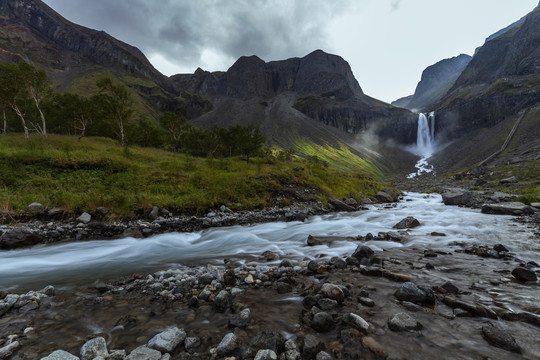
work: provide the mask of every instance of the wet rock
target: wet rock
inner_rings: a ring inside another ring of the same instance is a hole
[[[508,332],[501,329],[490,322],[488,324],[482,327],[482,334],[485,340],[494,346],[513,352],[517,353],[521,353],[521,350],[515,340]]]
[[[388,325],[391,330],[396,332],[410,330],[419,330],[424,327],[415,319],[411,316],[406,313],[402,312],[394,315],[388,322]]]
[[[360,265],[360,261],[355,257],[350,256],[352,257],[346,257],[346,264],[352,266],[358,266]]]
[[[132,351],[126,358],[125,360],[160,360],[162,356],[161,352],[157,351],[158,350],[151,349],[145,346],[140,346]]]
[[[173,351],[178,345],[184,341],[187,335],[184,329],[180,329],[176,327],[173,327],[162,332],[156,335],[148,341],[147,346],[148,348],[157,350],[163,353],[169,353]]]
[[[96,357],[101,356],[105,358],[109,355],[105,339],[102,337],[97,337],[86,342],[81,348],[80,352],[81,356],[81,360],[91,360]]]
[[[506,252],[510,251],[503,245],[501,244],[497,244],[493,246],[493,249],[498,252]]]
[[[236,276],[234,270],[235,269],[227,269],[223,275],[223,281],[225,285],[235,285],[236,283]]]
[[[441,287],[449,293],[451,294],[455,294],[459,292],[459,289],[454,285],[450,282],[449,281],[445,283],[441,286]]]
[[[325,351],[321,351],[316,355],[315,360],[332,360],[332,356],[326,352]]]
[[[349,313],[343,316],[343,322],[351,326],[356,329],[365,333],[369,331],[369,327],[370,327],[369,323],[366,321],[361,317],[360,316],[353,313]]]
[[[229,292],[225,290],[221,290],[215,298],[214,301],[214,305],[217,311],[222,312],[224,312],[228,307],[230,303],[230,296]]]
[[[447,305],[453,308],[458,308],[469,312],[472,316],[488,317],[493,319],[497,319],[497,315],[494,311],[487,307],[483,306],[480,304],[475,304],[464,301],[459,299],[455,299],[446,295],[443,299],[443,302]]]
[[[394,229],[405,229],[414,228],[421,225],[419,221],[415,218],[411,216],[408,216],[393,226]]]
[[[404,308],[408,310],[408,311],[415,312],[423,311],[423,307],[408,301],[403,301],[401,304]]]
[[[351,256],[357,258],[362,264],[362,260],[371,258],[373,256],[374,252],[369,246],[363,245],[359,245]]]
[[[356,211],[356,208],[347,204],[340,200],[336,199],[330,199],[328,202],[334,209],[338,211],[342,211],[351,212]]]
[[[229,333],[225,335],[216,349],[218,356],[223,357],[230,355],[237,349],[239,345],[237,336],[233,333]]]
[[[27,228],[19,227],[6,232],[0,238],[0,249],[12,249],[22,247],[35,245],[41,241],[41,237]]]
[[[426,293],[415,284],[411,282],[406,282],[396,291],[394,295],[398,300],[403,301],[407,301],[415,303],[421,303],[427,300]]]
[[[91,220],[91,215],[86,212],[83,212],[76,220],[81,223],[86,224],[88,224]]]
[[[316,354],[320,351],[322,350],[322,344],[320,341],[319,337],[315,335],[309,334],[304,337],[303,347],[302,351],[302,355],[303,359],[311,359],[315,358]]]
[[[324,297],[332,299],[337,301],[338,302],[343,302],[345,296],[343,290],[338,286],[330,283],[326,283],[321,287],[320,292]]]
[[[383,203],[389,203],[394,202],[394,198],[390,195],[388,193],[381,191],[377,191],[374,196],[377,201]]]
[[[358,302],[363,305],[369,307],[374,307],[375,305],[375,301],[367,297],[363,297],[361,296],[359,297],[358,298]]]
[[[537,276],[535,272],[529,269],[522,267],[518,267],[512,270],[512,274],[518,281],[523,282],[529,282],[529,281],[533,282],[537,281]]]
[[[254,284],[255,282],[255,280],[251,274],[250,274],[244,278],[244,282],[249,285]]]
[[[334,327],[334,323],[333,319],[331,315],[323,311],[322,311],[315,314],[311,322],[311,327],[317,331],[320,332],[325,332],[329,331]]]
[[[385,348],[373,338],[369,336],[364,336],[361,341],[363,347],[368,350],[370,351],[377,356],[384,358],[387,356],[387,352]]]
[[[505,203],[487,204],[482,205],[482,213],[490,214],[509,215],[513,215],[517,216],[522,215],[530,215],[534,213],[534,211],[531,207],[519,202],[503,202]]]
[[[279,255],[277,253],[270,251],[266,251],[261,254],[260,258],[263,259],[268,262],[277,260],[279,259]]]
[[[290,260],[285,259],[284,261],[283,259],[279,265],[279,267],[283,267],[287,268],[288,267],[292,267],[293,265]]]
[[[347,262],[341,258],[336,256],[330,259],[329,263],[337,269],[345,269],[347,266]]]
[[[307,242],[308,246],[327,245],[331,244],[336,241],[342,241],[348,239],[348,238],[336,236],[318,236],[308,235]]]
[[[279,294],[281,294],[288,293],[292,291],[292,287],[290,284],[283,282],[277,282],[276,285],[276,289]]]
[[[62,350],[57,350],[46,356],[48,357],[41,358],[41,360],[80,360],[80,358]]]
[[[285,340],[281,334],[277,331],[259,331],[253,338],[251,342],[252,347],[257,350],[266,349],[272,350],[277,353],[281,352],[283,349]]]
[[[307,266],[308,270],[316,273],[319,267],[319,263],[315,260],[310,260]]]
[[[278,358],[276,353],[272,350],[268,349],[263,349],[265,350],[259,350],[255,356],[254,360],[277,360]]]
[[[1,316],[7,313],[11,308],[11,306],[5,302],[4,301],[0,301],[0,316]]]
[[[0,349],[0,359],[5,359],[11,356],[13,352],[20,348],[21,344],[17,341],[8,341],[8,343],[2,347]]]
[[[126,357],[126,351],[124,350],[112,350],[108,352],[110,353],[109,354],[108,358],[105,359],[107,360],[124,360]],[[163,360],[162,358],[161,360]]]
[[[185,341],[184,342],[184,346],[186,350],[187,351],[191,351],[195,349],[201,345],[201,341],[200,338],[196,337],[186,337]]]
[[[336,309],[339,305],[338,302],[332,299],[327,298],[323,298],[318,300],[317,305],[321,310],[328,311]]]
[[[40,203],[34,202],[28,205],[28,210],[31,212],[43,212],[44,210],[44,206]]]
[[[251,310],[248,308],[244,309],[240,313],[233,315],[229,321],[229,325],[231,326],[238,327],[246,327],[250,325],[251,323]]]
[[[473,193],[464,189],[458,188],[447,188],[442,195],[443,203],[446,205],[467,205],[473,201]]]

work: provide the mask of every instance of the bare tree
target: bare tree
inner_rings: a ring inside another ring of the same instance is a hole
[[[100,78],[96,83],[101,92],[105,96],[103,97],[107,111],[110,115],[113,121],[115,121],[118,128],[122,146],[126,146],[126,126],[132,117],[133,111],[132,106],[133,102],[127,88],[123,85],[114,83],[110,77]]]
[[[5,109],[9,106],[17,115],[20,119],[24,130],[25,138],[29,139],[29,131],[26,122],[25,115],[20,107],[20,103],[25,101],[28,95],[25,80],[21,73],[20,68],[12,64],[6,63],[0,63],[0,96],[3,104],[8,105],[3,107],[4,123],[4,131],[7,130],[7,121],[5,115]]]
[[[38,70],[28,63],[21,61],[19,65],[19,70],[29,95],[33,101],[36,108],[40,116],[41,121],[41,125],[37,124],[32,124],[36,130],[46,137],[47,135],[46,119],[41,108],[41,102],[52,94],[51,82],[44,70]]]

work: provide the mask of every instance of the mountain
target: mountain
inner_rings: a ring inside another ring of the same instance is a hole
[[[136,113],[157,117],[159,111],[169,110],[185,116],[196,126],[229,126],[235,124],[253,124],[259,126],[271,142],[284,148],[291,148],[300,154],[312,156],[335,151],[342,155],[341,163],[366,161],[378,172],[380,167],[397,168],[400,164],[382,165],[380,154],[367,148],[358,135],[373,142],[372,136],[403,144],[415,142],[416,136],[416,116],[408,111],[394,107],[365,95],[354,76],[348,63],[340,57],[317,50],[303,57],[278,61],[266,62],[256,56],[243,56],[225,72],[210,72],[199,69],[193,74],[182,74],[166,77],[154,68],[141,51],[103,32],[77,25],[65,19],[40,0],[0,0],[0,61],[18,62],[21,58],[39,68],[45,69],[60,91],[65,90],[86,95],[96,90],[95,80],[105,75],[114,76],[126,85],[135,99]],[[383,152],[389,151],[381,144],[377,149]]]
[[[518,120],[523,119],[519,125],[512,141],[514,145],[512,152],[508,150],[502,155],[512,157],[516,154],[529,152],[533,149],[540,149],[540,46],[540,8],[536,7],[522,22],[500,32],[498,36],[493,37],[480,48],[448,92],[433,108],[436,114],[436,133],[439,138],[445,138],[456,142],[435,157],[435,161],[445,166],[454,168],[472,166],[500,148]]]
[[[461,73],[471,60],[471,56],[464,54],[451,58],[442,60],[426,68],[422,73],[421,79],[416,88],[414,94],[410,100],[406,103],[402,98],[398,105],[395,101],[391,104],[411,109],[426,111],[429,110],[429,107],[439,101],[446,93],[450,89]]]

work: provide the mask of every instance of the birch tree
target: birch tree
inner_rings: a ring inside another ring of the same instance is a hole
[[[133,102],[128,89],[123,85],[113,83],[112,78],[106,77],[98,80],[96,84],[104,96],[103,97],[104,105],[111,118],[116,124],[118,128],[122,146],[126,146],[126,125],[131,119],[133,112],[132,106]]]

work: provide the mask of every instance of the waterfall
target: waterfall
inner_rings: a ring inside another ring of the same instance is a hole
[[[425,114],[421,113],[420,112],[418,120],[417,139],[417,152],[424,157],[429,157],[433,152],[434,138],[435,116],[433,111],[429,115],[429,121]]]

